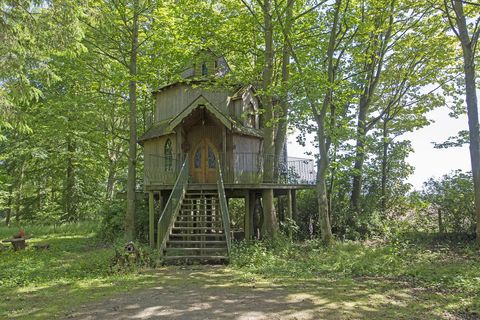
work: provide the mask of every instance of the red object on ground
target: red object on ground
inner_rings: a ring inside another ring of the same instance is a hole
[[[20,228],[18,234],[13,237],[16,238],[24,238],[25,236],[25,232],[24,230]]]

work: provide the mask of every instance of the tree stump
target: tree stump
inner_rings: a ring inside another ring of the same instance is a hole
[[[26,243],[25,238],[15,238],[11,239],[3,240],[2,242],[6,243],[10,242],[12,245],[15,251],[22,250],[24,250],[26,247]]]

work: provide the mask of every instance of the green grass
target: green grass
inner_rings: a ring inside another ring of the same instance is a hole
[[[0,252],[0,294],[3,298],[0,302],[0,318],[50,318],[56,315],[61,315],[67,310],[80,304],[89,302],[118,292],[140,287],[148,284],[153,275],[131,272],[125,273],[113,272],[110,267],[111,261],[114,254],[112,244],[101,243],[96,237],[96,224],[92,223],[63,225],[58,227],[44,226],[28,226],[24,227],[27,234],[30,238],[26,250],[16,252],[10,249]],[[0,239],[10,238],[18,232],[17,228],[0,227]],[[36,243],[50,243],[50,249],[37,251],[32,247]]]
[[[373,279],[405,285],[414,288],[420,288],[435,293],[443,293],[450,299],[449,310],[458,313],[480,316],[480,257],[478,248],[474,244],[465,242],[453,243],[445,240],[439,241],[420,239],[416,238],[388,243],[372,243],[346,242],[338,243],[329,248],[322,247],[315,241],[298,244],[291,244],[282,240],[276,243],[265,244],[259,243],[238,245],[233,252],[232,266],[246,273],[266,279],[298,279],[308,280],[325,278],[336,279]]]
[[[441,318],[443,312],[473,319],[480,314],[480,258],[478,249],[472,244],[463,240],[458,242],[430,239],[406,239],[386,243],[368,243],[348,242],[338,243],[328,249],[321,246],[315,241],[293,244],[280,240],[273,244],[258,243],[237,245],[234,249],[230,266],[222,269],[204,269],[200,272],[193,272],[198,281],[204,284],[237,288],[253,285],[259,287],[281,286],[294,295],[313,294],[320,300],[327,298],[338,307],[347,304],[360,304],[368,307],[372,302],[370,297],[375,297],[378,310],[391,317],[390,311],[413,316],[419,310],[430,310]],[[118,294],[163,285],[181,288],[196,281],[190,277],[176,274],[184,269],[171,267],[152,270],[138,268],[126,271],[111,270],[110,266],[114,252],[112,243],[104,243],[96,237],[97,225],[93,223],[82,223],[57,227],[25,226],[29,238],[27,250],[15,252],[9,249],[0,253],[0,318],[37,319],[47,319],[66,316],[81,305],[100,301]],[[397,299],[408,299],[409,307],[400,310],[385,307],[395,295],[402,295]],[[10,238],[19,229],[0,227],[0,239]],[[34,243],[49,243],[51,247],[47,250],[36,251],[33,247]],[[353,288],[359,294],[350,298],[349,287]],[[330,293],[326,288],[336,288]]]

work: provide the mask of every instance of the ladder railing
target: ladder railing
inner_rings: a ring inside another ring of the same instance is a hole
[[[157,238],[158,250],[160,251],[160,255],[163,255],[163,251],[165,247],[169,234],[172,228],[181,206],[185,193],[188,184],[189,176],[188,153],[181,168],[173,189],[158,221],[157,230]]]
[[[220,163],[218,160],[217,165],[218,168],[217,173],[217,186],[219,197],[219,201],[222,217],[223,226],[227,245],[227,251],[230,255],[231,245],[230,219],[229,215],[228,206],[226,199],[222,172]]]

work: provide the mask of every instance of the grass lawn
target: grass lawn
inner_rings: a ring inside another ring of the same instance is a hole
[[[217,291],[229,287],[229,293],[248,298],[253,289],[260,295],[251,301],[245,298],[246,313],[249,304],[254,305],[264,297],[264,305],[275,309],[275,303],[286,297],[292,301],[292,309],[332,318],[351,319],[366,317],[382,319],[413,318],[478,319],[480,315],[480,260],[478,250],[472,245],[465,242],[438,242],[433,239],[419,241],[403,240],[390,243],[340,243],[326,250],[314,242],[291,245],[283,242],[269,247],[261,244],[241,245],[236,248],[230,266],[222,268],[200,267],[165,267],[154,270],[135,270],[127,272],[111,271],[110,266],[114,251],[112,245],[101,243],[95,236],[96,224],[83,224],[56,227],[25,227],[27,234],[31,236],[29,243],[50,243],[51,249],[36,251],[31,245],[24,251],[15,252],[9,249],[0,253],[0,318],[39,319],[61,318],[86,305],[103,301],[110,297],[129,297],[161,287],[177,292],[183,288],[210,290],[212,295],[222,295]],[[0,239],[8,238],[17,232],[16,228],[0,227]],[[280,315],[292,317],[303,317],[292,313]],[[321,305],[322,311],[314,309]],[[163,301],[169,301],[165,295]]]

